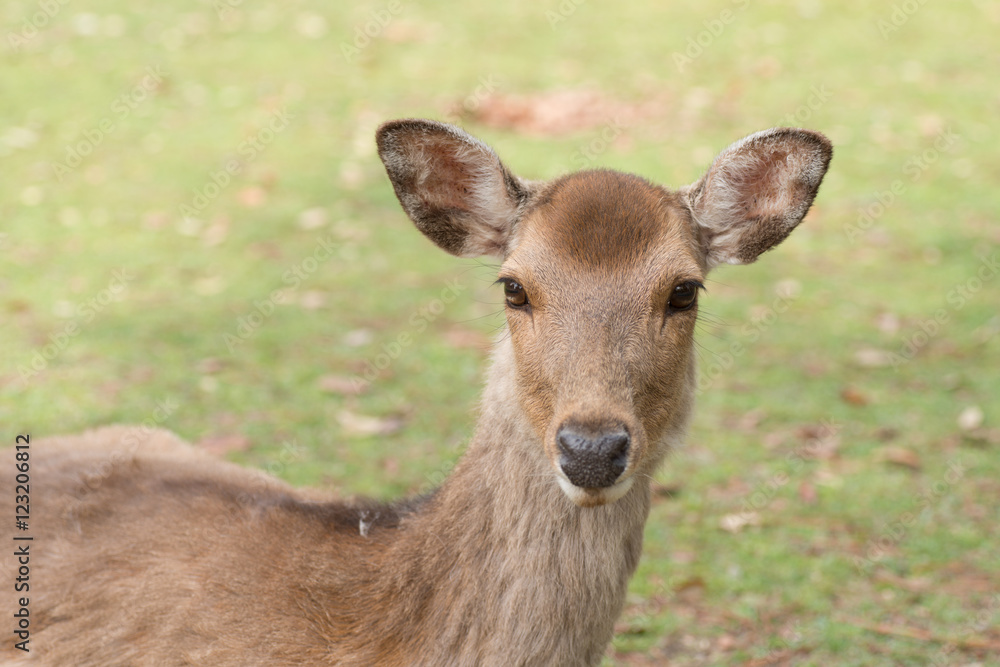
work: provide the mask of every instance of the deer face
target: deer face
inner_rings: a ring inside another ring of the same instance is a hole
[[[503,287],[520,407],[536,433],[558,483],[572,501],[584,507],[615,501],[628,491],[637,475],[650,475],[671,444],[680,439],[691,408],[695,376],[693,337],[700,293],[706,273],[718,263],[747,263],[785,238],[806,214],[829,163],[832,148],[822,134],[783,128],[752,135],[722,152],[701,181],[673,192],[635,176],[609,171],[579,172],[548,183],[525,182],[512,175],[489,148],[457,128],[432,121],[404,120],[383,124],[377,136],[380,153],[401,204],[418,228],[441,248],[460,256],[495,255],[503,259],[498,278]]]
[[[693,332],[704,269],[689,216],[673,195],[634,176],[608,172],[587,172],[566,177],[544,188],[530,212],[523,218],[513,246],[499,270],[506,297],[507,320],[516,359],[518,395],[564,490],[579,504],[597,504],[615,499],[629,489],[635,474],[650,474],[664,452],[665,434],[680,434],[688,413],[693,383]]]

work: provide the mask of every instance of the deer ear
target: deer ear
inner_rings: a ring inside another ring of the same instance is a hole
[[[751,135],[735,143],[718,155],[706,174],[697,182],[685,189],[690,209],[702,237],[708,269],[723,263],[742,264],[754,262],[759,255],[783,241],[805,216],[817,192],[832,156],[832,145],[826,137],[816,132],[792,128],[776,128]]]
[[[503,256],[512,231],[531,193],[529,187],[510,172],[488,146],[456,127],[429,120],[405,119],[386,122],[376,132],[378,151],[402,207],[420,231],[442,249],[457,256],[470,257],[485,255]]]

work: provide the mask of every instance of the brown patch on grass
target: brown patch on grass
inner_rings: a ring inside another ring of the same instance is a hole
[[[450,110],[452,115],[490,127],[536,136],[558,136],[584,132],[612,124],[622,126],[631,125],[641,121],[662,117],[670,101],[662,94],[650,96],[643,100],[630,102],[618,100],[596,90],[578,89],[549,91],[528,95],[514,95],[492,94],[479,101],[475,108],[470,109],[459,106]]]

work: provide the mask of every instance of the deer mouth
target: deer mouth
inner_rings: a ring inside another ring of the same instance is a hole
[[[632,487],[634,480],[632,476],[619,480],[610,486],[599,488],[586,488],[575,485],[560,471],[557,475],[557,480],[561,489],[572,502],[581,507],[586,508],[596,507],[615,502],[625,495]]]

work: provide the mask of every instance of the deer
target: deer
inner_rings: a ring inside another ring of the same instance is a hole
[[[400,205],[418,230],[438,247],[459,258],[497,258],[506,324],[494,343],[474,434],[443,485],[427,494],[391,503],[333,499],[328,491],[295,489],[277,478],[209,456],[168,431],[146,425],[102,427],[74,435],[40,438],[30,444],[32,530],[30,591],[16,594],[30,611],[29,652],[14,647],[10,635],[0,651],[3,665],[122,665],[421,665],[598,665],[607,650],[641,554],[654,474],[669,452],[681,446],[693,405],[697,377],[694,333],[707,273],[721,264],[748,264],[784,240],[807,214],[830,163],[833,145],[818,131],[781,127],[752,134],[723,150],[697,182],[674,190],[618,170],[583,170],[542,182],[514,176],[490,147],[458,127],[433,120],[400,119],[377,128],[377,149]],[[8,625],[19,604],[10,590],[2,598]],[[4,557],[4,583],[17,575],[16,558]],[[3,497],[13,500],[12,475],[2,475]]]

